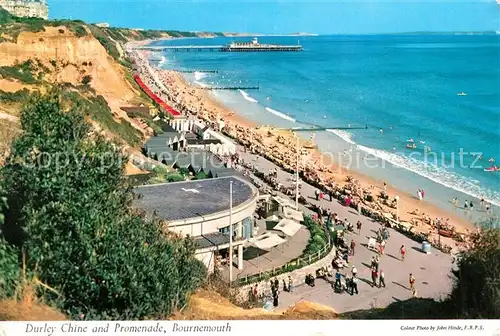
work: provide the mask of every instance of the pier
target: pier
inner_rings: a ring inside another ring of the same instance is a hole
[[[250,42],[235,42],[225,45],[195,45],[173,46],[139,46],[133,49],[140,50],[161,51],[184,52],[201,52],[205,51],[216,52],[295,52],[302,51],[303,47],[300,44],[294,45],[260,44],[256,37]]]

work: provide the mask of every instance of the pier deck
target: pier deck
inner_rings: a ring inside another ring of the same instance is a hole
[[[185,52],[202,52],[206,51],[211,52],[293,52],[302,51],[303,47],[299,45],[292,45],[288,46],[284,45],[270,45],[248,46],[215,45],[207,46],[186,45],[184,46],[139,46],[133,49],[139,50],[160,51]]]

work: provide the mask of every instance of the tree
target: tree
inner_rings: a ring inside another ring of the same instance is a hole
[[[479,233],[474,233],[471,238],[472,245],[471,249],[462,253],[458,256],[457,267],[453,272],[457,279],[454,288],[450,297],[450,302],[457,316],[461,318],[498,318],[500,314],[500,230],[492,222],[480,223],[483,228]]]
[[[20,277],[20,269],[18,263],[18,256],[17,251],[4,240],[1,235],[4,218],[3,212],[6,208],[7,202],[1,191],[0,193],[0,275],[1,273],[0,282],[0,299],[3,299],[12,296],[14,293]]]
[[[91,132],[77,106],[65,111],[55,91],[43,96],[37,95],[22,109],[21,116],[22,136],[15,140],[5,166],[0,173],[0,180],[9,192],[8,201],[9,210],[5,218],[4,235],[9,242],[26,253],[26,265],[28,270],[36,273],[39,279],[54,290],[40,292],[46,301],[54,303],[71,317],[82,316],[91,319],[127,319],[158,318],[167,316],[180,304],[184,303],[187,295],[198,286],[205,277],[205,269],[194,257],[194,242],[173,236],[166,237],[159,222],[147,221],[130,207],[133,195],[123,172],[127,159],[116,146]]]

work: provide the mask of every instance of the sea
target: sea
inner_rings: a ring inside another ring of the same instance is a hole
[[[232,86],[247,87],[258,86],[258,90],[254,89],[226,91],[221,90],[211,91],[212,96],[238,113],[260,124],[286,128],[303,128],[319,127],[327,129],[314,132],[302,130],[298,133],[306,137],[313,137],[316,144],[341,165],[383,181],[415,196],[418,189],[424,190],[426,200],[445,210],[452,211],[475,222],[479,222],[491,217],[479,204],[482,197],[492,205],[493,216],[500,214],[500,171],[484,171],[496,164],[500,165],[500,35],[382,35],[306,36],[259,36],[259,44],[303,45],[303,52],[259,52],[255,53],[193,52],[164,51],[162,61],[156,65],[165,69],[198,71],[184,76],[188,81],[197,86]],[[152,45],[223,45],[233,42],[250,42],[252,38],[221,38],[208,39],[187,39],[168,41],[154,41]],[[460,208],[466,201],[474,203],[474,211],[466,211]],[[458,200],[458,209],[451,201],[455,196]],[[208,69],[218,73],[205,73]]]

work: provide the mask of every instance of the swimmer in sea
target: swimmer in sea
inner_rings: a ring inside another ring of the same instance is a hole
[[[380,133],[382,134],[383,133],[383,129],[380,129]]]

